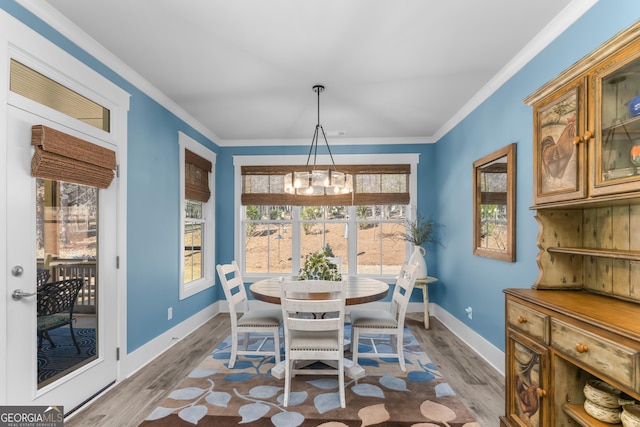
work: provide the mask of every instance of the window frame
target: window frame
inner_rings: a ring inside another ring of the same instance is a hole
[[[178,132],[179,153],[180,199],[180,241],[179,274],[179,299],[183,300],[215,285],[215,278],[213,266],[215,265],[215,179],[216,153],[207,148],[197,141],[182,132]],[[185,150],[188,150],[212,163],[212,169],[208,178],[211,195],[208,201],[203,204],[202,219],[204,225],[204,234],[202,238],[202,267],[203,273],[202,278],[185,283],[184,278],[185,236],[185,188]]]
[[[306,163],[306,156],[297,155],[285,156],[248,156],[239,155],[233,156],[234,174],[234,216],[236,220],[234,224],[234,242],[244,242],[242,208],[242,179],[241,170],[242,166],[300,165]],[[407,221],[415,213],[417,201],[417,167],[419,163],[420,153],[390,153],[388,154],[339,155],[333,155],[336,165],[345,164],[355,165],[362,164],[368,165],[379,164],[411,164],[411,169],[409,180],[409,189],[410,199],[407,208]],[[244,278],[254,281],[281,275],[283,273],[247,273],[245,266],[245,255],[242,243],[234,247],[235,258],[238,262]],[[357,254],[357,240],[353,238],[348,241],[348,254]],[[364,277],[371,276],[384,279],[393,280],[394,274],[375,274],[371,275],[357,274]],[[331,158],[327,155],[318,155],[318,164],[331,164]],[[300,239],[293,241],[293,251],[300,251]],[[408,241],[406,247],[406,260],[411,255],[412,247]],[[349,263],[349,268],[353,264],[354,272],[357,268],[354,263]],[[343,271],[343,274],[350,274],[350,272]],[[295,264],[291,267],[295,270]],[[355,221],[355,216],[351,215]]]

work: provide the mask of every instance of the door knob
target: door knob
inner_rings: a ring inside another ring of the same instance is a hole
[[[23,267],[19,265],[12,267],[11,274],[15,277],[21,277],[24,271]]]
[[[36,295],[35,291],[34,293],[32,293],[26,292],[21,289],[15,289],[12,294],[12,298],[17,301],[25,297],[28,297]]]

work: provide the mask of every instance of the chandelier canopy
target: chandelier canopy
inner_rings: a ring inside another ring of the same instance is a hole
[[[320,94],[326,88],[322,85],[314,85],[313,90],[317,95],[317,122],[313,136],[306,164],[306,171],[291,172],[284,175],[284,188],[286,193],[311,196],[318,195],[330,195],[347,194],[353,192],[353,176],[337,170],[326,136],[325,132],[320,122]],[[332,167],[319,169],[316,166],[319,135],[321,134],[323,138],[331,159]],[[310,161],[313,152],[313,165],[310,165]]]

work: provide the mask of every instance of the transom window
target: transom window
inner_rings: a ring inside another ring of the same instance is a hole
[[[23,96],[104,131],[110,132],[110,110],[68,88],[15,60],[11,59],[11,67],[10,90]]]

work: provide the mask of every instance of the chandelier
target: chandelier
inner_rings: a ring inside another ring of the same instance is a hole
[[[317,122],[313,136],[306,164],[306,170],[302,171],[294,171],[284,175],[284,188],[286,193],[311,196],[318,195],[330,195],[347,194],[353,192],[353,175],[335,170],[337,169],[323,128],[320,122],[320,94],[326,88],[322,85],[314,85],[313,90],[317,95]],[[332,167],[319,169],[316,166],[317,152],[320,135],[321,133],[331,159]],[[309,165],[310,161],[313,152],[313,165]]]

